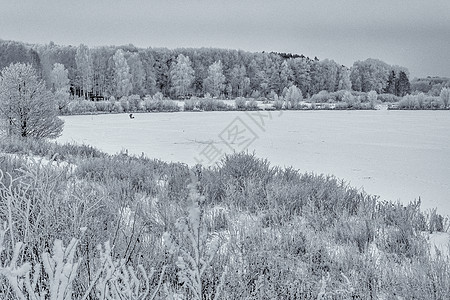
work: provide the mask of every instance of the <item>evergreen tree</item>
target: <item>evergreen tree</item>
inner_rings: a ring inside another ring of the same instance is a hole
[[[385,93],[394,94],[396,94],[395,86],[396,84],[396,77],[395,72],[393,69],[389,74],[387,81],[386,87],[384,90]]]
[[[396,80],[395,89],[395,94],[400,97],[402,97],[410,93],[410,83],[407,75],[404,71],[400,71],[398,79]]]

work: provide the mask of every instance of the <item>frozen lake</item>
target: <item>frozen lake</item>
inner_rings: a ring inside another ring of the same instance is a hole
[[[131,120],[127,114],[76,116],[65,116],[65,130],[57,142],[73,141],[92,145],[111,154],[127,149],[129,153],[141,154],[166,161],[179,161],[191,165],[201,161],[206,164],[214,163],[221,153],[245,150],[254,151],[258,157],[267,158],[273,165],[292,166],[303,171],[331,174],[344,179],[354,186],[387,200],[407,202],[421,197],[423,210],[438,207],[438,212],[450,215],[450,111],[294,111],[269,113],[262,111],[248,114],[243,112],[191,112],[134,114],[135,118]]]

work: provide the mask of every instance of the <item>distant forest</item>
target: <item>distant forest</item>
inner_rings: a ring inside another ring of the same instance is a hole
[[[330,92],[341,90],[351,90],[364,92],[375,91],[379,94],[384,93],[392,94],[400,97],[415,91],[438,94],[442,86],[449,86],[449,80],[445,78],[427,78],[410,80],[408,71],[405,67],[390,65],[380,60],[372,59],[354,62],[353,66],[347,67],[329,59],[319,60],[316,56],[313,60],[303,55],[284,53],[252,53],[239,50],[232,50],[208,48],[183,48],[172,50],[165,48],[139,48],[132,45],[120,46],[106,46],[90,48],[82,44],[78,46],[60,46],[51,42],[45,45],[35,45],[12,41],[0,41],[0,70],[14,62],[31,63],[51,90],[61,79],[55,70],[67,77],[68,85],[71,95],[95,100],[115,98],[132,95],[153,95],[158,92],[173,99],[186,98],[193,96],[203,96],[207,93],[220,98],[251,97],[268,97],[272,94],[280,95],[292,85],[296,85],[306,98],[324,90]]]

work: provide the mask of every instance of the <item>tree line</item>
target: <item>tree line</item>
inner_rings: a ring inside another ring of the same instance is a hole
[[[215,97],[225,98],[246,97],[268,97],[272,94],[282,95],[293,85],[297,86],[305,97],[311,96],[321,91],[334,92],[340,90],[351,90],[365,92],[389,93],[398,96],[403,96],[410,92],[409,71],[403,67],[390,65],[380,60],[370,59],[355,62],[350,68],[329,59],[319,60],[316,56],[313,60],[303,55],[270,52],[254,53],[237,50],[206,48],[182,48],[173,50],[165,48],[139,48],[132,45],[91,47],[82,44],[78,46],[62,46],[51,43],[44,45],[31,45],[18,42],[0,40],[0,69],[17,62],[29,63],[37,70],[37,74],[43,79],[48,90],[66,89],[74,96],[97,100],[133,95],[146,96],[160,92],[166,97],[179,99],[208,94]]]

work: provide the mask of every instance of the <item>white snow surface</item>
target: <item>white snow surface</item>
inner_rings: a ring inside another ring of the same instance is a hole
[[[177,161],[193,165],[200,159],[207,163],[204,153],[211,153],[205,149],[218,149],[225,153],[244,150],[254,151],[258,157],[267,158],[272,165],[291,166],[301,171],[328,174],[344,179],[352,185],[374,195],[379,195],[381,200],[408,202],[421,197],[423,210],[437,207],[438,213],[450,216],[450,111],[309,111],[261,112],[250,115],[243,112],[188,112],[166,113],[136,113],[131,120],[127,114],[64,116],[65,128],[58,142],[74,142],[92,145],[112,155],[126,149],[131,154],[141,154],[166,161]],[[232,132],[243,132],[245,137],[231,141]],[[253,142],[247,147],[246,139]]]

